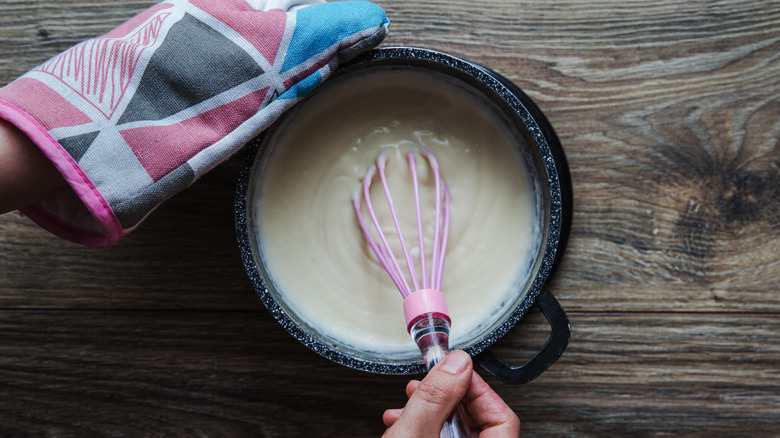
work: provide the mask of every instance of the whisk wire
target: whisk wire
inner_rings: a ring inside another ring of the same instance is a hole
[[[436,160],[427,148],[421,148],[421,152],[428,160],[434,175],[435,205],[435,211],[433,249],[432,257],[431,284],[434,289],[440,290],[440,285],[437,281],[439,268],[438,263],[439,258],[440,234],[441,198],[440,176],[438,164]]]
[[[413,290],[420,290],[417,278],[415,266],[411,254],[407,248],[406,243],[394,205],[387,181],[386,170],[387,157],[383,154],[378,157],[377,165],[382,185],[388,204],[389,209],[401,247],[414,288]],[[376,221],[377,229],[380,230],[378,221]],[[390,251],[389,245],[386,245],[388,250]]]
[[[404,298],[411,294],[411,290],[390,247],[382,231],[371,201],[370,192],[370,186],[377,168],[373,166],[365,175],[363,183],[363,188],[364,196],[369,214],[380,238],[383,246],[379,246],[373,238],[360,212],[360,204],[358,200],[352,200],[363,232],[369,245],[374,252],[383,268],[386,270],[396,287]]]
[[[443,184],[445,197],[445,207],[443,213],[443,217],[442,244],[439,256],[437,272],[438,272],[437,282],[438,286],[437,290],[441,290],[443,279],[443,269],[445,262],[446,249],[447,245],[450,221],[450,193],[448,185],[445,183]]]
[[[421,269],[420,273],[423,284],[423,289],[428,289],[428,279],[426,265],[425,247],[424,242],[420,203],[419,186],[416,169],[416,162],[413,152],[408,152],[406,156],[409,163],[412,179],[415,202],[418,237],[419,255]]]
[[[407,246],[390,190],[386,174],[387,158],[384,153],[380,154],[375,165],[368,170],[363,179],[363,195],[369,215],[379,238],[377,242],[363,217],[360,195],[353,198],[353,204],[362,231],[368,244],[404,299],[416,290],[427,289],[441,290],[450,219],[450,193],[448,185],[442,180],[438,163],[431,151],[424,147],[420,147],[419,151],[428,162],[433,174],[435,187],[434,230],[430,253],[430,266],[426,254],[420,192],[420,185],[415,154],[410,151],[406,155],[411,175],[416,212],[417,234],[419,249],[420,272],[418,277],[413,257]],[[398,259],[392,249],[382,228],[371,200],[370,187],[378,172],[379,176],[392,220],[409,273],[408,278],[402,270]]]

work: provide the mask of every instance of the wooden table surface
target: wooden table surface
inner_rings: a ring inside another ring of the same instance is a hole
[[[571,319],[572,337],[567,351],[547,372],[527,385],[509,386],[487,377],[523,421],[523,436],[780,436],[780,107],[780,1],[637,1],[633,0],[499,1],[442,0],[419,2],[380,0],[393,23],[385,45],[411,45],[443,50],[486,65],[508,77],[534,99],[552,122],[568,155],[574,187],[573,229],[565,257],[550,286]],[[111,249],[89,249],[57,239],[14,212],[0,216],[0,436],[252,436],[256,437],[381,436],[383,409],[403,406],[406,377],[367,374],[331,363],[297,342],[270,316],[252,290],[241,263],[233,229],[233,197],[240,159],[233,158],[158,209],[141,227]],[[146,1],[109,2],[94,0],[4,0],[0,5],[0,84],[4,84],[75,43],[107,31],[151,4]],[[539,311],[533,311],[493,349],[519,363],[544,341],[549,330]]]

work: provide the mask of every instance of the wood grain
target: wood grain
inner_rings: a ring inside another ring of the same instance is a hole
[[[2,332],[0,379],[8,383],[0,389],[0,435],[115,436],[378,436],[382,433],[381,414],[386,407],[400,406],[407,377],[374,375],[344,368],[314,354],[296,342],[265,312],[41,311],[0,311]],[[780,319],[766,316],[741,317],[712,315],[692,319],[687,316],[647,315],[574,315],[576,339],[560,362],[539,379],[524,386],[503,386],[488,378],[524,421],[525,436],[645,436],[672,433],[683,436],[742,436],[747,429],[751,436],[769,436],[780,428],[780,407],[776,403],[780,385],[780,349],[775,335],[780,328]],[[496,352],[514,361],[526,358],[522,348],[544,340],[540,314],[534,314],[521,324],[524,340],[495,348]]]
[[[521,1],[381,1],[393,23],[385,45],[421,46],[446,51],[490,67],[512,80],[534,99],[553,124],[567,153],[574,185],[573,227],[565,258],[549,285],[571,318],[573,340],[554,366],[531,384],[513,388],[486,377],[523,420],[523,436],[608,436],[771,437],[780,435],[780,238],[780,1]],[[233,232],[233,195],[241,157],[234,157],[162,206],[141,227],[111,249],[95,250],[60,241],[13,212],[0,217],[0,436],[380,436],[382,410],[403,405],[406,377],[370,375],[330,363],[292,339],[265,311],[244,274]],[[151,4],[147,0],[131,2],[7,0],[0,4],[0,86],[76,43],[108,31]],[[535,310],[491,350],[513,363],[521,363],[543,344],[549,329]]]
[[[175,197],[158,209],[140,229],[109,250],[88,248],[57,239],[14,212],[0,218],[0,262],[2,277],[0,284],[0,308],[53,309],[260,309],[262,305],[254,293],[244,270],[236,242],[233,211],[235,185],[241,159],[237,157],[205,176],[187,191]]]

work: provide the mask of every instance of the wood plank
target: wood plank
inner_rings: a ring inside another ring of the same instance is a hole
[[[0,436],[21,434],[75,436],[93,435],[306,436],[377,436],[382,433],[381,412],[404,403],[403,390],[408,377],[374,375],[352,370],[323,359],[294,340],[266,312],[4,311],[0,313],[0,382]],[[780,318],[757,315],[693,315],[573,314],[574,333],[570,347],[560,361],[538,379],[524,386],[503,385],[491,377],[487,378],[521,418],[525,436],[648,436],[673,432],[685,436],[773,436],[780,428],[780,346],[775,335],[780,327]],[[528,357],[523,349],[542,342],[547,334],[536,311],[511,334],[492,350],[514,362]]]
[[[2,55],[0,59],[0,83],[4,84],[53,56],[84,40],[106,33],[154,3],[143,0],[132,0],[125,2],[102,3],[92,0],[65,0],[53,3],[37,1],[4,0],[2,6],[3,13],[0,17],[0,41],[2,41]]]
[[[502,394],[507,399],[522,406],[518,411],[525,424],[524,432],[533,436],[650,436],[672,434],[676,436],[775,436],[780,428],[780,393],[778,385],[780,370],[780,344],[775,332],[780,321],[776,316],[715,314],[573,313],[570,316],[573,330],[571,343],[563,357],[538,379],[521,388],[520,393]],[[515,339],[505,348],[500,342],[493,351],[518,363],[541,343],[539,315],[533,315],[519,325],[524,340]],[[526,348],[514,350],[518,343]]]
[[[266,314],[225,312],[165,313],[80,311],[76,312],[2,312],[0,325],[3,334],[1,375],[4,384],[0,389],[0,436],[51,434],[62,436],[108,435],[137,436],[185,435],[210,436],[317,436],[320,431],[333,436],[352,431],[367,436],[381,430],[381,410],[369,389],[402,397],[403,383],[390,384],[393,379],[375,381],[373,376],[346,369],[321,358],[298,343]],[[354,396],[344,398],[345,390]],[[362,418],[369,411],[373,418]]]

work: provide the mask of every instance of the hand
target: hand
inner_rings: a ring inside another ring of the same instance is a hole
[[[27,136],[10,123],[0,118],[0,214],[18,209],[66,190],[67,184],[52,164]]]
[[[467,421],[471,425],[472,434],[481,438],[515,437],[519,436],[520,420],[512,410],[474,370],[470,356],[463,351],[453,351],[431,370],[421,382],[413,380],[407,385],[406,392],[409,400],[403,409],[391,409],[384,412],[383,421],[388,428],[383,437],[438,437],[445,421],[458,403],[462,402],[466,411]]]

